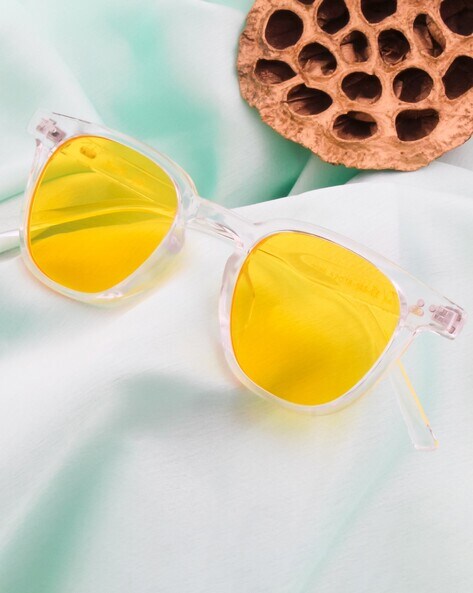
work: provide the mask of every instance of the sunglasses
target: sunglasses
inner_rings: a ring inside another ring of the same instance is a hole
[[[239,380],[253,392],[296,410],[322,414],[340,410],[366,392],[388,369],[395,385],[398,401],[412,441],[417,449],[432,450],[438,444],[400,359],[414,337],[426,330],[451,339],[457,336],[465,322],[465,311],[381,256],[331,231],[299,221],[273,220],[256,223],[199,196],[192,181],[184,171],[164,155],[128,137],[95,124],[55,113],[37,112],[28,130],[36,137],[36,152],[26,191],[23,223],[20,229],[0,233],[0,252],[20,249],[27,267],[39,280],[57,292],[85,303],[109,304],[134,296],[150,288],[182,247],[186,228],[204,231],[233,243],[234,251],[224,271],[219,310],[222,344],[229,366]]]

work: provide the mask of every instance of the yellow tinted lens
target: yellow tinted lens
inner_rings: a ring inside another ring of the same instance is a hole
[[[90,293],[102,292],[116,285],[130,275],[148,258],[161,242],[171,227],[178,208],[177,194],[172,180],[157,164],[136,151],[117,142],[100,137],[84,136],[68,140],[51,156],[35,188],[29,214],[28,245],[32,258],[40,270],[52,280],[72,290]]]
[[[270,393],[290,402],[311,406],[327,403],[339,397],[355,386],[372,367],[388,344],[397,326],[400,313],[399,298],[393,285],[384,274],[368,261],[353,252],[330,241],[308,234],[297,232],[282,232],[263,239],[249,254],[240,272],[234,293],[231,311],[231,335],[234,352],[240,367],[253,382]]]

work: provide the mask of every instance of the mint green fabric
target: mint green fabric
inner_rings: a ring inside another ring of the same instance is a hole
[[[250,2],[212,2],[201,0],[162,0],[131,2],[127,0],[83,0],[71,4],[53,0],[16,2],[4,0],[0,27],[2,106],[0,117],[3,134],[0,151],[4,184],[10,183],[2,192],[2,196],[22,189],[32,145],[23,130],[37,106],[98,121],[137,137],[167,153],[191,174],[201,194],[227,205],[236,206],[288,195],[310,156],[308,151],[282,138],[260,122],[257,112],[249,108],[240,97],[235,64],[237,42]],[[320,178],[317,187],[345,181],[352,173],[343,167],[335,167],[316,160]]]
[[[473,337],[471,323],[455,343],[432,336],[421,336],[406,357],[406,364],[442,445],[435,454],[415,453],[410,444],[389,383],[385,380],[357,404],[337,414],[316,418],[294,414],[258,398],[237,384],[225,364],[219,343],[217,306],[221,277],[231,246],[190,231],[185,248],[167,282],[138,302],[109,310],[90,307],[62,298],[33,280],[19,257],[0,257],[0,593],[470,593],[473,589],[472,373]],[[139,138],[173,157],[193,176],[202,195],[231,206],[244,206],[243,213],[254,220],[274,217],[303,219],[332,229],[380,251],[472,312],[473,145],[469,143],[415,174],[362,173],[343,186],[355,172],[322,163],[303,149],[279,137],[240,99],[234,66],[237,40],[251,2],[234,0],[82,0],[78,2],[3,0],[0,27],[0,230],[16,225],[22,192],[35,148],[24,127],[38,106],[97,121]]]

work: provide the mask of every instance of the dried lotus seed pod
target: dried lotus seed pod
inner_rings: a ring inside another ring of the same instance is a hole
[[[250,105],[258,109],[263,120],[282,135],[307,147],[328,162],[363,169],[415,170],[427,164],[445,152],[465,142],[473,132],[473,0],[255,0],[240,39],[238,66],[241,93]]]

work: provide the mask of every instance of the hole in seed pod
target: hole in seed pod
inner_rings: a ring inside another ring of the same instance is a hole
[[[266,84],[277,84],[288,80],[294,77],[295,73],[291,67],[285,62],[277,60],[271,60],[259,59],[255,68],[255,74],[260,81]]]
[[[316,76],[327,76],[334,72],[337,66],[337,61],[331,52],[321,44],[314,42],[304,47],[299,55],[299,62],[303,70],[307,73]]]
[[[317,23],[321,29],[330,34],[336,33],[348,24],[350,16],[344,0],[323,0],[317,12]]]
[[[393,29],[389,29],[381,32],[378,38],[378,46],[380,55],[383,61],[388,64],[396,64],[404,60],[407,56],[410,50],[410,45],[404,34],[399,31]]]
[[[363,72],[355,72],[346,76],[342,82],[342,91],[352,100],[370,104],[376,102],[380,97],[382,93],[382,86],[378,77],[374,75],[370,75]]]
[[[473,58],[466,56],[458,56],[452,63],[442,78],[446,96],[450,99],[455,99],[466,93],[468,91],[473,87]]]
[[[316,89],[310,88],[303,84],[301,84],[293,88],[288,94],[287,99],[287,103],[291,110],[300,115],[317,115],[328,109],[332,103],[331,97],[323,91]]]
[[[393,85],[393,89],[396,96],[402,101],[414,103],[425,99],[430,93],[433,87],[433,80],[427,72],[417,68],[408,68],[397,75],[394,80]]]
[[[338,116],[335,121],[333,126],[335,134],[342,139],[347,140],[362,140],[373,136],[377,130],[377,124],[373,117],[365,113],[357,111],[351,111]]]
[[[350,63],[364,62],[369,59],[370,51],[368,41],[365,35],[359,31],[353,31],[344,37],[341,43],[341,54],[346,61]]]
[[[437,57],[443,53],[446,44],[445,39],[440,29],[430,16],[425,14],[420,14],[415,19],[413,27],[417,43],[421,51],[433,57]]]
[[[376,23],[380,22],[389,16],[395,13],[397,9],[397,0],[361,0],[361,9],[364,16],[369,23]]]
[[[314,3],[314,0],[297,0],[301,3],[305,5],[310,5]]]
[[[449,29],[455,33],[465,36],[469,35],[473,33],[473,0],[445,0],[441,3],[440,10],[441,17]]]
[[[439,114],[433,109],[426,109],[424,110],[407,110],[399,113],[396,118],[395,124],[398,137],[401,141],[410,142],[426,137],[435,129],[439,121]]]
[[[303,24],[301,19],[295,14],[288,10],[278,10],[271,15],[266,26],[265,36],[268,43],[273,47],[277,49],[284,49],[293,45],[298,41],[302,34],[303,30]]]

